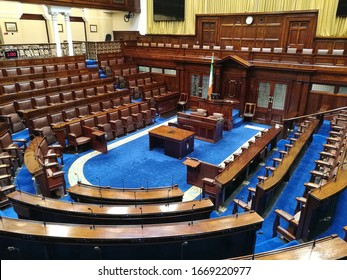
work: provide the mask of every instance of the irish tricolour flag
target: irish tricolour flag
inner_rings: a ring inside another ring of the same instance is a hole
[[[212,53],[211,63],[210,70],[209,82],[208,95],[208,99],[211,99],[211,95],[213,91],[213,69],[214,57],[214,53]]]

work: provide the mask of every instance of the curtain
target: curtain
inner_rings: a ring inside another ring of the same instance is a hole
[[[242,13],[290,11],[296,11],[319,10],[316,36],[320,37],[347,37],[347,17],[336,17],[336,13],[338,0],[185,0],[185,21],[181,22],[153,22],[153,0],[147,0],[147,34],[163,34],[186,35],[195,35],[195,23],[196,15],[200,15]]]

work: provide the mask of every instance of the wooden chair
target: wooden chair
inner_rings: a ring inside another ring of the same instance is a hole
[[[252,103],[246,102],[245,105],[245,107],[243,115],[243,119],[245,120],[246,118],[250,118],[252,121],[255,114],[256,107],[256,103]]]
[[[113,129],[112,130],[112,125],[108,122],[108,118],[106,114],[104,114],[99,116],[94,116],[95,122],[97,126],[98,129],[104,132],[105,132],[105,136],[107,141],[115,139]]]
[[[125,134],[126,133],[124,128],[123,121],[119,118],[119,114],[118,111],[114,111],[116,112],[111,112],[107,113],[108,121],[111,124],[113,132],[115,137],[118,137]]]
[[[180,96],[178,103],[177,101],[178,109],[184,112],[185,111],[188,100],[188,94],[186,93],[181,93]]]
[[[70,124],[67,126],[68,136],[68,140],[69,146],[73,146],[77,154],[78,152],[79,145],[80,146],[85,145],[90,143],[91,142],[91,138],[86,136],[86,133],[85,133],[81,123],[79,122],[75,122],[77,123]]]
[[[47,115],[42,117],[36,118],[31,120],[31,124],[33,131],[33,133],[37,136],[46,137],[46,139],[49,145],[50,144],[55,143],[57,140],[50,125]]]
[[[6,120],[9,127],[12,133],[17,132],[26,128],[22,120],[19,116],[12,102],[11,104],[7,104],[0,106],[0,119],[2,119]]]
[[[15,157],[18,161],[19,163],[22,162],[23,156],[23,154],[27,147],[27,141],[24,139],[17,139],[13,140],[12,137],[11,133],[7,131],[3,133],[0,137],[0,151],[3,152],[7,152],[10,156]]]

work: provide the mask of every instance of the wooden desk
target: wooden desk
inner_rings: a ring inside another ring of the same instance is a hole
[[[203,162],[199,163],[198,167],[194,168],[190,166],[192,164],[187,164],[187,183],[203,188],[203,195],[206,194],[214,200],[217,209],[247,177],[249,172],[252,171],[265,156],[267,152],[267,148],[270,143],[271,149],[272,149],[276,146],[278,137],[283,129],[281,128],[271,127],[267,132],[263,132],[263,135],[259,138],[249,147],[238,156],[235,160],[230,163],[223,169],[218,166]]]
[[[42,197],[23,192],[15,191],[8,197],[20,219],[25,219],[66,223],[115,225],[138,224],[147,224],[175,222],[208,219],[214,208],[213,203],[208,199],[197,200],[164,204],[130,205],[119,206],[89,204],[83,203],[71,203],[67,201],[47,198],[43,199]]]
[[[331,224],[337,202],[338,202],[339,196],[347,187],[347,171],[340,168],[337,174],[336,180],[334,179],[317,189],[313,190],[309,193],[307,198],[306,203],[301,212],[298,229],[296,235],[297,239],[310,240],[323,231]]]
[[[178,112],[177,115],[178,116],[177,121],[180,127],[184,125],[188,125],[194,127],[195,137],[201,140],[210,142],[215,143],[222,139],[223,135],[224,118],[219,119],[215,119],[210,117],[206,117],[197,115],[189,114]]]
[[[175,127],[167,126],[163,125],[148,132],[149,136],[149,149],[151,150],[155,147],[163,145],[164,147],[165,154],[176,158],[180,159],[190,153],[194,150],[194,132],[181,129]]]
[[[88,132],[88,137],[90,137],[92,141],[91,142],[92,149],[93,149],[105,154],[108,152],[107,145],[107,141],[105,135],[106,135],[105,132],[89,127],[85,126],[82,127]]]
[[[178,92],[169,92],[163,95],[161,95],[154,97],[155,105],[156,110],[159,115],[175,110],[177,107],[177,102],[179,101],[180,93],[180,92],[176,91]]]
[[[254,256],[246,256],[237,258],[233,258],[233,260],[250,260],[254,258],[256,260],[347,260],[347,243],[336,235],[332,235],[324,238],[290,247],[272,251],[256,254]],[[313,242],[315,242],[315,246],[313,246]]]
[[[140,225],[97,226],[93,228],[88,225],[66,224],[34,221],[8,218],[3,217],[0,226],[0,256],[2,260],[14,258],[31,259],[85,259],[135,259],[147,259],[151,260],[160,259],[222,259],[251,254],[255,245],[256,233],[262,226],[263,220],[255,211],[232,216],[188,222],[143,225],[143,229]],[[18,250],[8,251],[10,246],[14,247]]]
[[[223,114],[224,122],[224,130],[231,130],[233,127],[233,118],[232,120],[233,112],[232,113],[234,107],[235,108],[239,106],[239,102],[236,100],[225,100],[219,99],[213,100],[209,100],[197,97],[190,97],[189,103],[193,104],[191,105],[196,104],[197,108],[206,109],[207,111],[207,115],[213,115],[213,113],[219,113]]]
[[[300,155],[308,144],[319,123],[319,120],[313,120],[309,125],[305,132],[301,135],[295,143],[293,147],[289,150],[287,155],[283,158],[281,163],[272,173],[272,174],[261,183],[256,185],[256,190],[255,195],[252,202],[252,210],[254,210],[261,215],[271,203],[271,198],[274,197],[276,192],[279,188],[282,182],[290,180],[289,179],[291,169],[295,167],[294,163],[298,160]]]
[[[172,186],[168,187],[157,188],[141,189],[131,189],[127,188],[123,189],[117,188],[101,188],[80,183],[71,187],[67,191],[75,201],[92,203],[101,204],[119,204],[123,205],[130,204],[142,204],[165,203],[179,202],[182,201],[183,193],[177,185]]]

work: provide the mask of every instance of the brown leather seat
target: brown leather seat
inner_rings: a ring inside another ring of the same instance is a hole
[[[17,132],[26,128],[22,120],[17,113],[12,103],[9,104],[7,104],[0,106],[0,113],[1,117],[6,119],[10,129],[12,133]]]
[[[98,129],[104,132],[105,132],[106,140],[111,140],[115,138],[114,135],[113,131],[112,126],[108,121],[108,118],[106,114],[98,116],[96,116],[94,117],[96,125],[97,125]]]
[[[107,113],[108,121],[111,124],[113,132],[115,137],[118,137],[125,134],[126,132],[124,128],[123,121],[119,118],[119,114],[117,110],[116,112],[111,112]]]
[[[131,114],[133,118],[135,125],[136,129],[139,129],[144,127],[145,125],[145,121],[143,115],[140,111],[138,106],[133,106],[135,107],[131,107]]]
[[[46,137],[48,144],[51,144],[57,141],[57,140],[50,125],[49,120],[47,116],[43,116],[45,117],[41,117],[34,119],[31,120],[31,124],[34,134],[38,136]]]
[[[86,135],[83,128],[81,123],[79,122],[75,122],[77,123],[70,124],[67,126],[68,136],[68,144],[73,147],[74,147],[77,154],[79,146],[87,144],[91,142],[91,138],[87,136]]]

